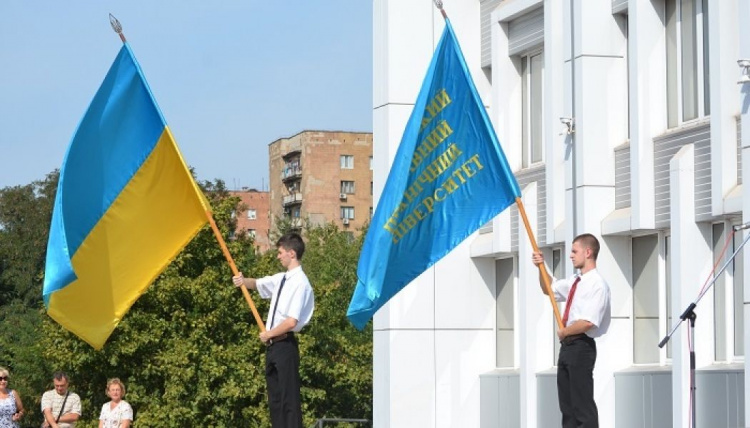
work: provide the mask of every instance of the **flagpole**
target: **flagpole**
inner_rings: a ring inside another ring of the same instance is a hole
[[[221,248],[223,253],[229,264],[234,275],[238,275],[239,271],[231,255],[210,211],[206,211],[206,215],[208,219],[214,234]],[[239,287],[252,312],[256,322],[261,332],[266,332],[265,326],[248,291],[245,287]],[[119,36],[122,42],[126,44],[126,39],[122,31],[122,26],[119,21],[110,12],[109,17],[110,23],[113,29]]]
[[[559,329],[564,328],[561,318],[558,306],[551,288],[550,278],[543,263],[538,265],[538,266],[544,287],[552,305],[554,313]],[[520,197],[516,197],[516,203],[523,221],[526,230],[532,245],[534,252],[540,252],[528,219],[525,210],[523,203]]]
[[[205,211],[214,234],[221,248],[223,253],[229,264],[234,275],[238,275],[239,271],[234,261],[218,228],[210,211]],[[256,322],[261,332],[265,332],[266,330],[261,318],[254,303],[246,287],[239,287],[252,312]]]

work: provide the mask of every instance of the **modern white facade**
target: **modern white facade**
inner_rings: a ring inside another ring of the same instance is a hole
[[[750,194],[741,185],[750,165],[750,83],[737,84],[743,73],[736,61],[750,56],[750,2],[741,0],[447,0],[443,1],[480,94],[524,194],[523,199],[538,242],[556,276],[573,274],[568,255],[573,237],[586,231],[599,237],[602,247],[598,264],[612,291],[612,323],[608,334],[599,339],[594,389],[602,427],[688,427],[690,422],[688,324],[683,323],[664,349],[657,346],[689,304],[696,300],[715,263],[722,267],[747,232],[738,232],[731,240],[732,227],[750,219]],[[374,423],[376,427],[551,427],[560,425],[556,388],[557,345],[552,306],[539,289],[538,271],[531,262],[531,246],[515,207],[498,216],[393,298],[374,318]],[[432,0],[374,0],[374,199],[378,199],[444,23]],[[745,356],[750,350],[750,307],[743,296],[750,295],[750,281],[742,274],[750,253],[743,250],[698,303],[694,345],[696,357],[696,426],[745,427],[750,401],[744,381]]]

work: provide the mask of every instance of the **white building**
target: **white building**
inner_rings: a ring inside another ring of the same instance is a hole
[[[733,228],[750,214],[750,190],[743,190],[743,173],[750,169],[750,123],[750,84],[737,84],[743,72],[736,61],[750,56],[750,1],[742,0],[445,0],[445,9],[453,25],[472,74],[524,194],[525,205],[539,243],[557,277],[573,274],[568,255],[572,238],[585,231],[597,235],[602,245],[598,266],[612,290],[612,323],[608,334],[599,339],[594,389],[602,427],[687,427],[690,421],[688,326],[684,322],[664,349],[656,346],[699,293]],[[560,425],[556,388],[557,341],[551,304],[539,289],[538,272],[530,261],[531,247],[515,208],[505,211],[418,278],[375,315],[374,323],[374,421],[376,427],[551,427]],[[444,24],[443,18],[430,0],[374,0],[374,187],[377,200]],[[745,427],[750,401],[744,381],[750,314],[742,296],[750,294],[750,281],[742,277],[750,252],[744,250],[698,303],[695,333],[697,427]],[[721,267],[744,237],[739,231],[719,262]],[[571,134],[560,118],[573,118]]]

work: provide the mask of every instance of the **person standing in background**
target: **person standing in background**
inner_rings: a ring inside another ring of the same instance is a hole
[[[99,428],[129,428],[133,420],[133,411],[131,406],[123,398],[126,392],[125,385],[121,382],[119,378],[112,378],[107,381],[106,394],[111,400],[103,405],[99,418]]]
[[[8,370],[0,366],[0,428],[17,428],[20,426],[19,422],[25,413],[21,398],[18,392],[9,388],[8,387],[10,379]]]
[[[69,391],[69,377],[65,372],[58,371],[53,374],[53,379],[54,389],[45,392],[42,397],[41,402],[41,409],[44,415],[44,419],[43,428],[74,428],[76,421],[81,417],[81,406],[80,397],[75,393]]]

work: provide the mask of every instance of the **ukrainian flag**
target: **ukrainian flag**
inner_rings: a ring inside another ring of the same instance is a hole
[[[79,125],[66,154],[60,173],[48,244],[43,295],[48,314],[60,324],[99,350],[116,326],[136,300],[208,220],[209,204],[193,179],[127,42],[120,51]]]

